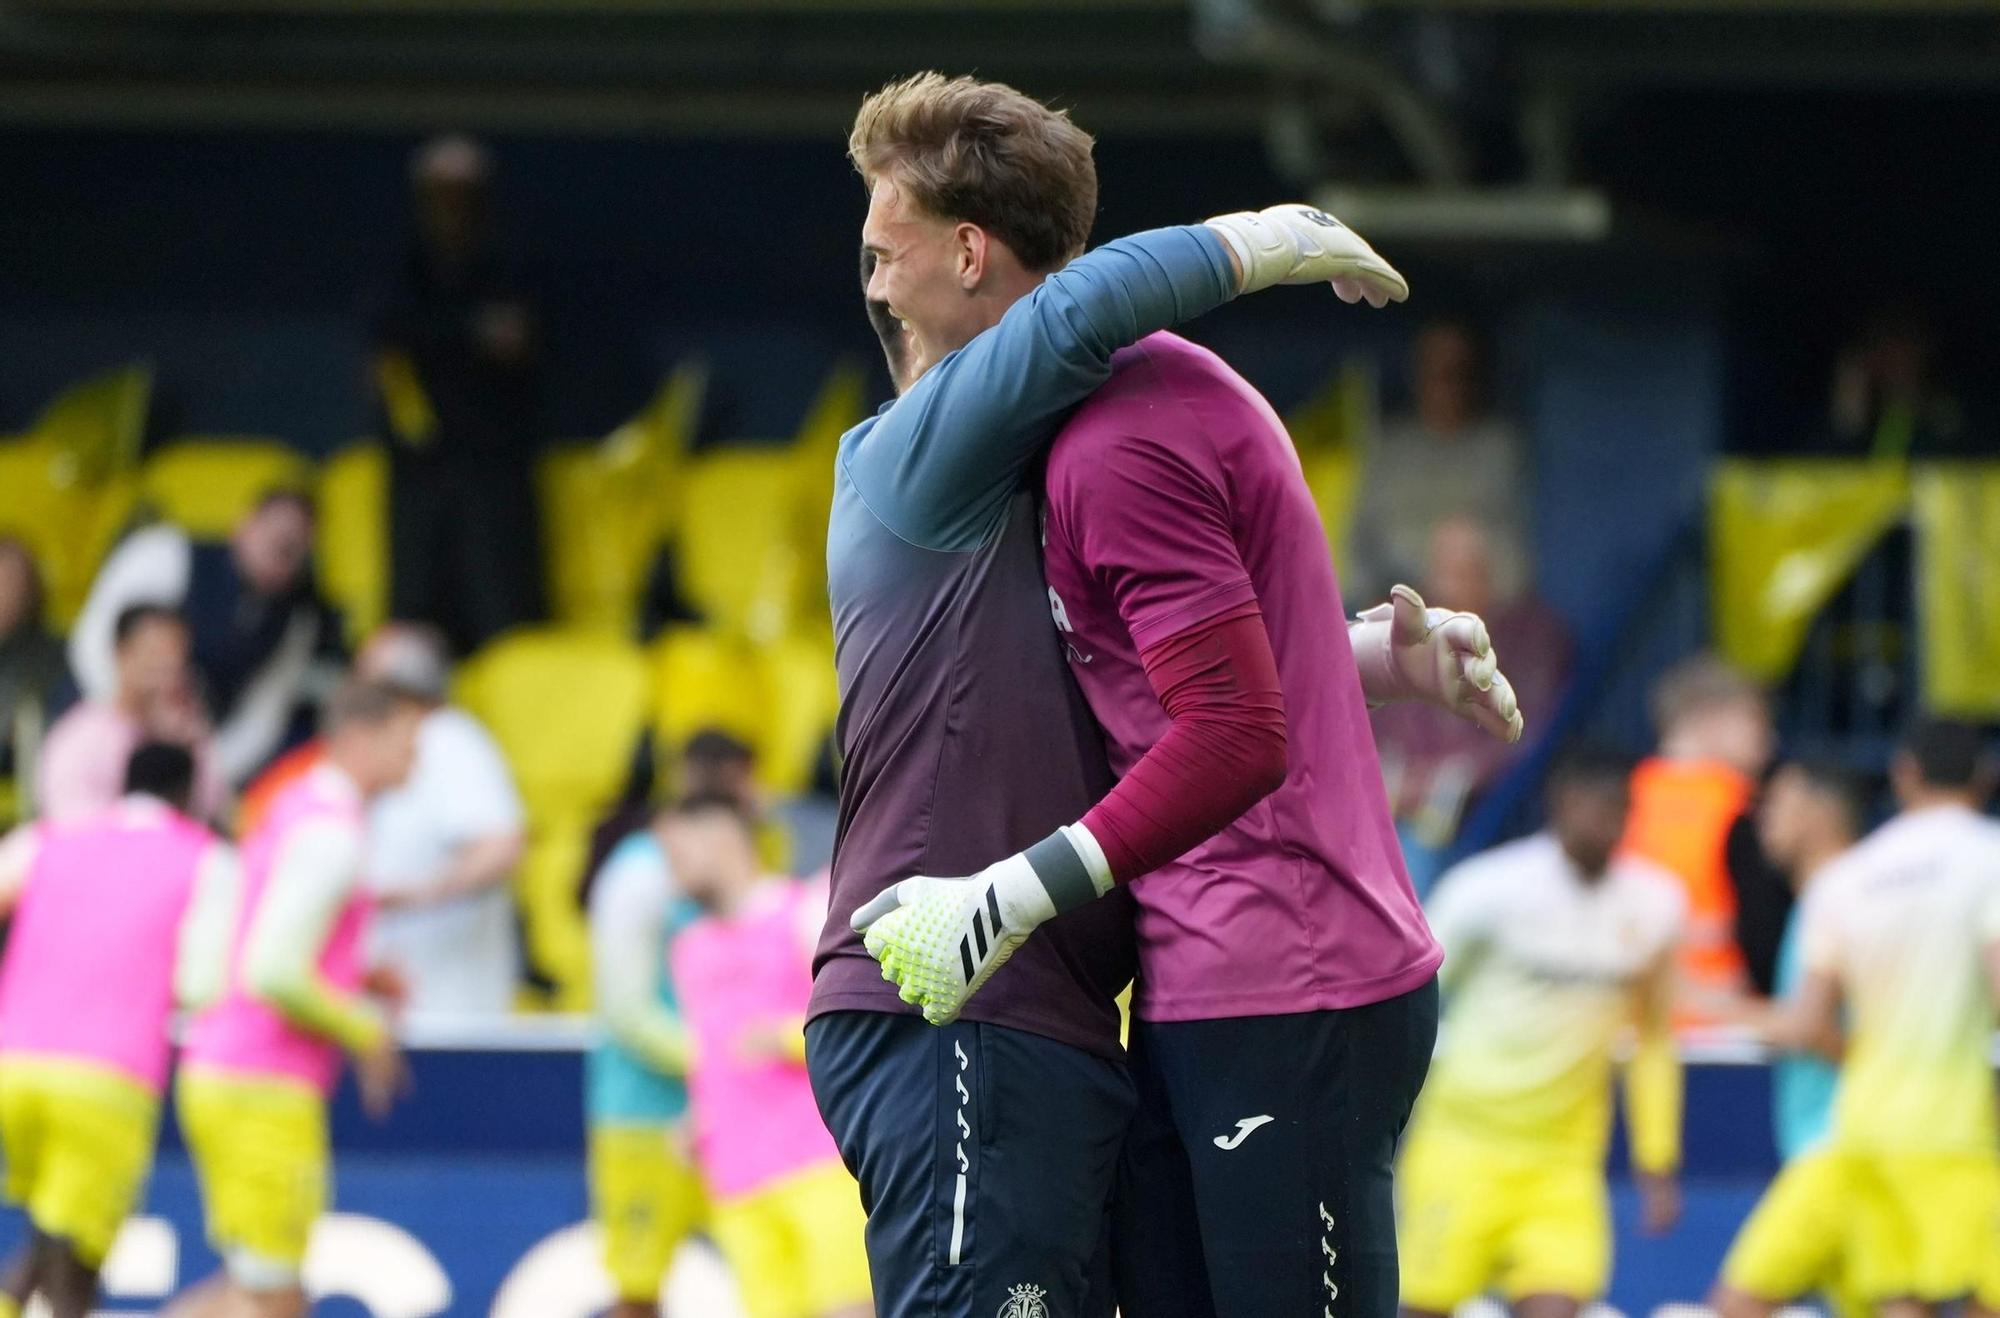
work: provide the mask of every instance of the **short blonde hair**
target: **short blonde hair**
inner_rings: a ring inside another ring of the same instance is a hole
[[[1028,269],[1041,273],[1055,269],[1082,253],[1094,220],[1098,195],[1091,136],[1073,123],[1066,112],[1049,107],[1004,84],[926,72],[887,85],[864,100],[849,136],[849,156],[872,188],[876,178],[887,177],[918,207],[936,217],[975,224],[999,238]]]
[[[1657,731],[1664,736],[1685,720],[1720,708],[1765,704],[1766,696],[1762,688],[1750,678],[1717,656],[1709,653],[1699,653],[1676,664],[1661,677],[1651,692],[1650,712]]]

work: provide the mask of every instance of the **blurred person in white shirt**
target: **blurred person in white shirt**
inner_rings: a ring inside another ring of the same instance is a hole
[[[407,691],[429,706],[419,733],[415,766],[406,784],[377,798],[370,809],[367,876],[376,897],[378,911],[372,935],[378,960],[398,966],[409,982],[409,1010],[420,1014],[491,1015],[511,1011],[521,967],[515,906],[509,885],[525,846],[524,811],[499,745],[471,714],[446,702],[450,666],[444,640],[434,629],[391,623],[372,636],[356,659],[357,675]]]

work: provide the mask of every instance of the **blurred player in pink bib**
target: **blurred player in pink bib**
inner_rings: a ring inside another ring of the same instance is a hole
[[[25,827],[0,846],[0,908],[14,919],[0,973],[0,1147],[5,1148],[5,1199],[26,1211],[32,1237],[0,1287],[0,1314],[12,1318],[38,1293],[56,1318],[83,1318],[94,1302],[99,1271],[122,1222],[142,1197],[154,1151],[160,1099],[170,1064],[168,1020],[177,996],[184,1005],[199,1005],[215,997],[238,885],[234,855],[186,813],[196,777],[193,757],[182,747],[148,742],[133,752],[123,773],[124,797],[114,806],[70,821]]]
[[[863,1318],[872,1312],[859,1194],[819,1113],[805,1067],[803,1028],[812,989],[811,959],[829,901],[825,881],[802,883],[763,872],[751,824],[734,798],[715,795],[692,797],[674,810],[668,833],[673,870],[683,890],[705,913],[683,930],[671,948],[671,975],[694,1051],[689,1081],[696,1158],[713,1198],[713,1234],[733,1270],[748,1318]]]
[[[225,1262],[225,1273],[187,1294],[168,1311],[175,1318],[291,1318],[309,1311],[300,1276],[309,1234],[327,1199],[329,1153],[326,1110],[346,1053],[354,1058],[364,1104],[374,1116],[385,1115],[402,1083],[402,1059],[385,1012],[369,988],[394,988],[370,973],[363,958],[370,903],[360,875],[368,799],[406,780],[425,707],[391,687],[352,681],[335,693],[324,712],[325,758],[275,799],[261,827],[244,845],[244,894],[222,1000],[191,1024],[177,1096],[182,1128],[201,1181],[210,1239]]]

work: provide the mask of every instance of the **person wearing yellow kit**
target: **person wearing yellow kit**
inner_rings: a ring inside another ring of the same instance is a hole
[[[1408,1134],[1398,1180],[1404,1314],[1443,1315],[1489,1290],[1500,1292],[1523,1318],[1571,1318],[1603,1292],[1610,1274],[1611,1232],[1605,1171],[1614,1054],[1637,1026],[1637,1046],[1625,1074],[1628,1117],[1647,1230],[1662,1233],[1677,1220],[1682,1082],[1672,1031],[1673,960],[1686,903],[1675,880],[1648,862],[1615,852],[1628,815],[1629,761],[1607,752],[1580,749],[1565,756],[1551,775],[1548,831],[1474,857],[1443,876],[1426,914],[1445,949],[1443,1038]]]
[[[667,968],[673,937],[695,912],[674,881],[663,844],[664,814],[613,848],[591,886],[588,911],[599,1036],[586,1062],[585,1096],[589,1127],[588,1166],[593,1217],[603,1238],[605,1263],[616,1292],[613,1318],[655,1318],[661,1287],[678,1246],[704,1218],[706,1209],[701,1183],[683,1149],[688,1098],[685,1077],[689,1054]]]
[[[168,1017],[175,1005],[200,1006],[220,993],[219,963],[234,916],[238,875],[234,853],[186,815],[196,774],[192,755],[180,746],[149,742],[133,752],[124,773],[124,797],[108,809],[67,823],[26,826],[0,844],[0,908],[13,918],[0,971],[0,1147],[5,1163],[4,1196],[28,1216],[31,1240],[0,1282],[0,1315],[12,1318],[36,1295],[56,1318],[83,1318],[94,1302],[99,1271],[126,1216],[140,1202],[153,1158],[159,1103],[169,1069]]]
[[[326,1107],[346,1055],[353,1058],[364,1106],[375,1116],[385,1115],[403,1084],[403,1060],[384,1010],[369,989],[394,989],[363,963],[370,904],[360,875],[368,799],[407,779],[425,706],[394,688],[351,680],[334,693],[323,712],[325,757],[274,800],[262,828],[244,844],[243,896],[222,1000],[191,1023],[185,1039],[177,1097],[181,1126],[200,1181],[209,1235],[225,1271],[182,1295],[165,1312],[168,1318],[302,1318],[309,1308],[301,1273],[310,1230],[327,1203],[330,1158]]]
[[[1925,720],[1906,733],[1890,768],[1900,812],[1826,869],[1814,884],[1804,911],[1805,979],[1785,1029],[1796,1040],[1837,1040],[1846,1006],[1847,1041],[1831,1146],[1843,1162],[1851,1211],[1851,1277],[1854,1291],[1879,1314],[1915,1315],[1972,1295],[2000,1304],[1990,1273],[2000,1249],[2000,1130],[1990,1052],[2000,997],[2000,825],[1978,813],[1995,777],[1976,728]]]
[[[689,1074],[695,1153],[713,1199],[713,1235],[735,1278],[747,1318],[870,1318],[873,1312],[860,1193],[820,1115],[805,1068],[804,1023],[811,994],[811,956],[828,904],[826,883],[771,876],[760,866],[751,819],[734,796],[689,797],[676,807],[667,824],[672,872],[702,912],[674,941],[670,974],[694,1047]]]
[[[1814,1054],[1832,1041],[1794,1040],[1787,1030],[1788,1005],[1803,983],[1803,909],[1795,909],[1785,932],[1776,966],[1776,1002],[1748,1002],[1738,1009],[1744,1023],[1778,1049],[1772,1065],[1774,1128],[1784,1165],[1737,1234],[1709,1303],[1724,1318],[1770,1318],[1779,1308],[1818,1291],[1838,1318],[1866,1318],[1871,1308],[1850,1292],[1848,1280],[1852,1210],[1843,1158],[1829,1146],[1839,1077],[1836,1059]],[[1785,764],[1770,780],[1757,814],[1758,838],[1767,858],[1787,872],[1802,899],[1861,834],[1867,796],[1855,776],[1834,764],[1801,761]]]

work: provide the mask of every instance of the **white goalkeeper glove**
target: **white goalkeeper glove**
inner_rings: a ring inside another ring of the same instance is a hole
[[[1365,300],[1376,309],[1408,298],[1407,281],[1354,232],[1324,210],[1297,203],[1272,207],[1258,212],[1238,212],[1209,219],[1206,224],[1224,239],[1236,256],[1242,270],[1241,293],[1252,293],[1280,284],[1298,285],[1331,282],[1339,298],[1351,304]]]
[[[850,922],[882,969],[883,978],[898,985],[902,1000],[920,1008],[927,1021],[940,1026],[955,1020],[965,1004],[1040,924],[1103,894],[1111,887],[1110,869],[1095,839],[1081,824],[1066,826],[1034,846],[1006,858],[967,878],[912,877],[892,886],[857,911]]]
[[[1428,608],[1414,589],[1400,584],[1392,588],[1390,601],[1361,613],[1348,629],[1367,700],[1371,707],[1411,699],[1424,701],[1464,717],[1507,743],[1519,741],[1525,725],[1510,683],[1499,670],[1486,625],[1476,614]]]

